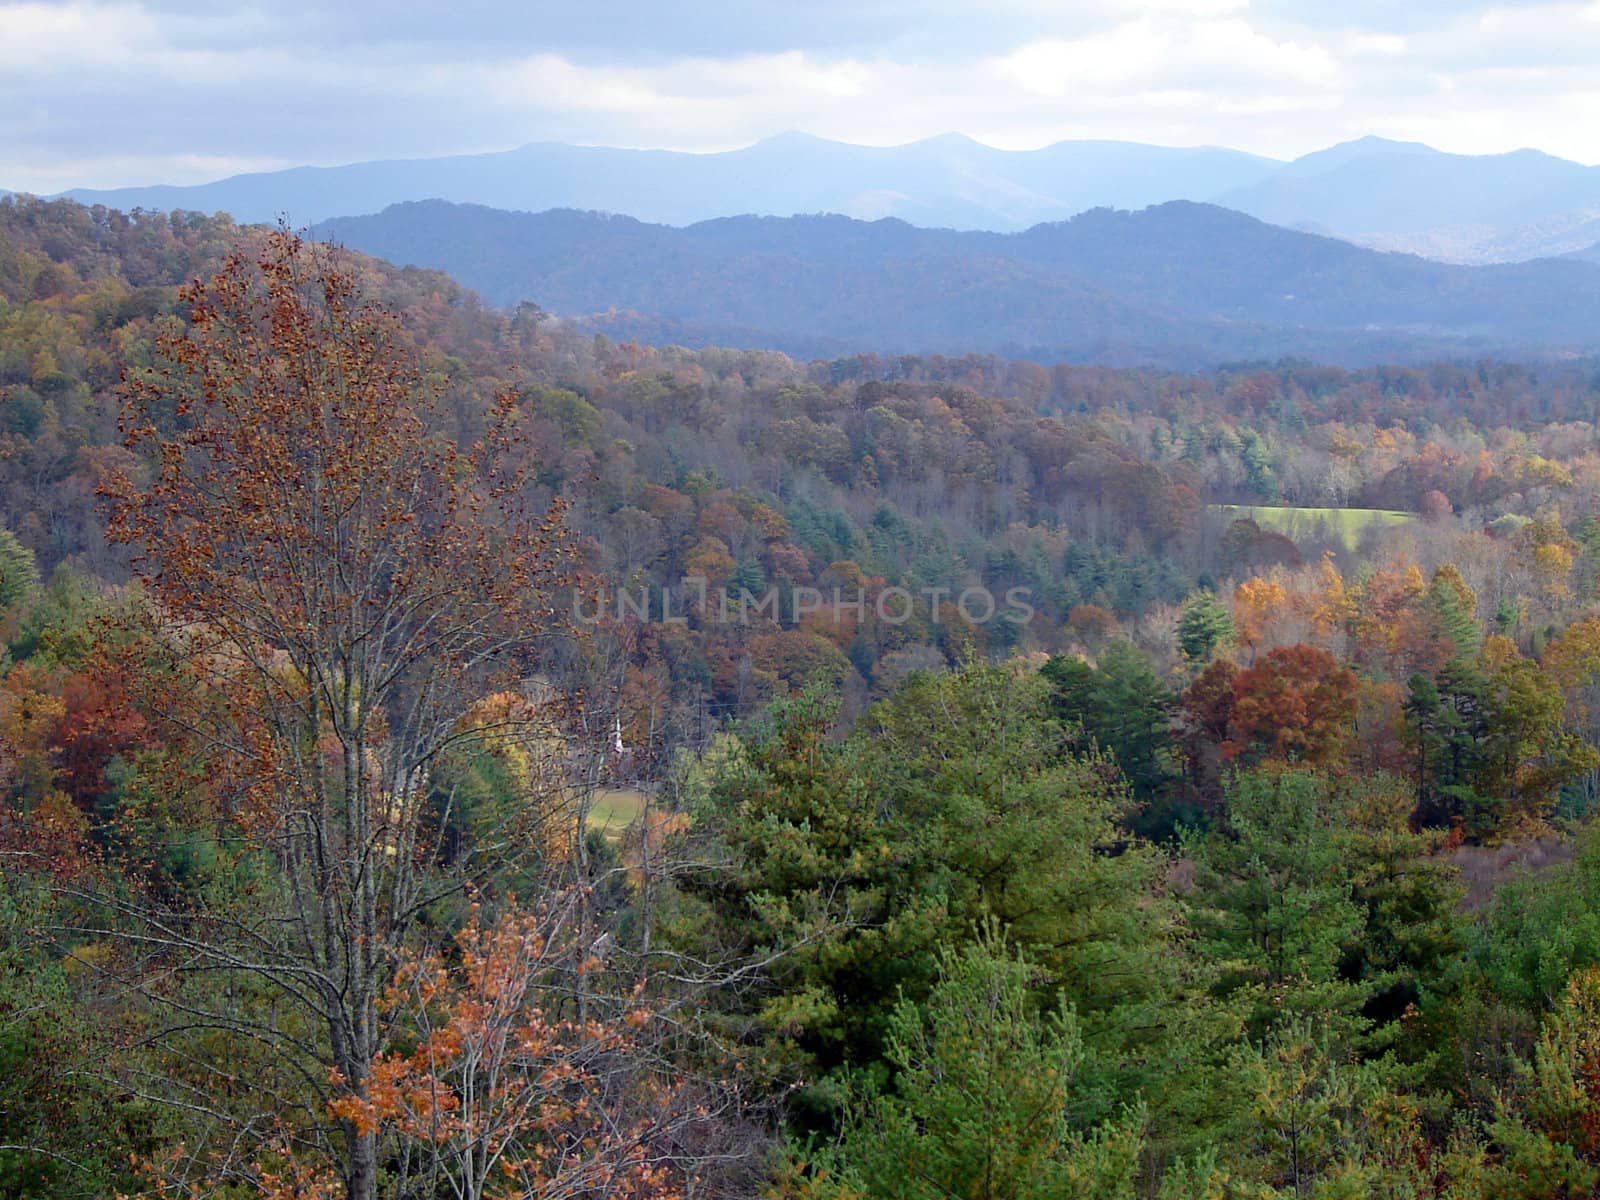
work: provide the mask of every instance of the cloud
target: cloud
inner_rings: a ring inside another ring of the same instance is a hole
[[[217,3],[204,9],[176,0],[0,1],[0,186],[39,188],[210,178],[231,168],[477,151],[543,139],[695,149],[728,148],[792,127],[840,139],[888,145],[955,130],[1013,149],[1077,136],[1231,146],[1285,157],[1370,132],[1427,140],[1455,150],[1506,150],[1529,142],[1588,161],[1600,156],[1594,58],[1600,51],[1600,0],[1478,4],[1352,0],[1337,7],[1305,0],[997,0],[980,6],[961,0],[699,0],[594,0],[566,6],[463,0],[449,11],[417,0],[351,0],[339,7],[300,1]]]
[[[1351,54],[1358,55],[1373,55],[1396,56],[1406,54],[1408,47],[1408,41],[1403,35],[1389,33],[1355,33],[1347,36],[1344,43]]]
[[[156,36],[155,23],[149,14],[136,6],[94,6],[83,4],[26,3],[0,6],[0,68],[28,73],[54,74],[66,67],[119,66],[133,49],[150,43]]]
[[[1231,93],[1245,81],[1290,79],[1314,87],[1338,84],[1342,73],[1336,60],[1324,48],[1273,40],[1238,19],[1162,22],[1147,18],[1120,25],[1104,33],[1078,39],[1038,41],[1023,46],[995,62],[996,73],[1031,95],[1059,98],[1093,89],[1132,85],[1141,87],[1203,83]]]

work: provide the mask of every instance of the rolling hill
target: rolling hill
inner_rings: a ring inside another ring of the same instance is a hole
[[[676,228],[602,214],[560,210],[533,214],[427,201],[395,206],[378,215],[325,222],[314,232],[394,262],[442,269],[501,306],[530,301],[566,318],[586,317],[640,339],[767,346],[797,353],[986,351],[1033,357],[1188,365],[1242,358],[1306,355],[1347,363],[1507,351],[1583,352],[1600,342],[1600,267],[1573,259],[1479,267],[1450,266],[1278,227],[1214,206],[1175,201],[1134,213],[1101,209],[1013,234],[924,229],[895,220],[857,221],[842,217],[727,218]]]

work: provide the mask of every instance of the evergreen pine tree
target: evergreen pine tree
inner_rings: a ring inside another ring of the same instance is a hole
[[[1178,628],[1179,645],[1188,659],[1196,663],[1205,663],[1215,653],[1229,644],[1234,636],[1234,628],[1230,613],[1213,592],[1203,589],[1194,593],[1184,605]]]
[[[39,573],[34,554],[20,543],[11,531],[0,528],[0,614],[9,611],[34,591],[39,583]]]
[[[1070,1008],[1062,1005],[1042,1015],[1037,1010],[1029,983],[1034,971],[991,922],[978,942],[940,953],[937,982],[924,1005],[901,1002],[891,1018],[887,1054],[898,1072],[894,1093],[856,1102],[837,1150],[825,1157],[823,1185],[812,1192],[815,1197],[871,1197],[875,1200],[942,1200],[956,1196],[977,1200],[1132,1200],[1140,1149],[1140,1114],[1135,1110],[1085,1129],[1076,1117],[1075,1092],[1088,1053]]]

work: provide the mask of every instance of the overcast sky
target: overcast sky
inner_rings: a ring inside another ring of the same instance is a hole
[[[251,169],[502,149],[538,140],[702,150],[732,148],[789,128],[848,141],[888,145],[954,130],[1002,148],[1030,148],[1069,138],[1118,138],[1174,145],[1218,144],[1284,158],[1372,132],[1474,154],[1531,146],[1590,164],[1600,162],[1600,3],[1447,3],[1442,0],[1026,0],[460,0],[450,5],[387,0],[177,3],[173,0],[0,3],[0,187],[50,192],[76,186],[196,182]]]

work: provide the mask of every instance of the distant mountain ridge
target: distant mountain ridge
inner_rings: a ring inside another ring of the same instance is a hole
[[[1139,207],[1174,198],[1200,199],[1254,182],[1279,165],[1273,160],[1224,149],[1159,147],[1126,142],[1070,141],[1031,151],[1002,151],[954,134],[887,148],[859,146],[789,132],[738,150],[704,154],[537,143],[502,153],[302,168],[238,176],[199,186],[74,190],[67,197],[111,207],[227,211],[240,221],[272,221],[285,214],[295,224],[376,212],[398,201],[440,199],[525,211],[562,207],[617,212],[654,222],[681,225],[722,216],[833,212],[868,219],[891,215],[925,226],[1014,230],[1102,205]]]
[[[1600,167],[1586,166],[1532,150],[1477,156],[1444,153],[1421,144],[1366,138],[1302,157],[1259,181],[1216,195],[1215,202],[1275,224],[1323,229],[1360,244],[1468,263],[1519,261],[1565,253],[1575,248],[1573,232],[1600,215]],[[1588,241],[1600,241],[1600,229]]]
[[[311,167],[237,176],[209,184],[70,191],[67,197],[111,207],[227,211],[243,222],[287,219],[295,225],[380,211],[396,203],[433,198],[526,212],[565,208],[623,213],[649,222],[681,226],[725,216],[836,213],[867,220],[893,216],[922,227],[1015,232],[1100,207],[1137,209],[1177,199],[1216,203],[1286,227],[1310,230],[1366,245],[1465,263],[1517,261],[1567,254],[1600,241],[1600,169],[1529,150],[1478,156],[1443,153],[1419,143],[1364,137],[1285,162],[1221,148],[1175,148],[1114,141],[1068,141],[1030,151],[1004,151],[953,133],[895,147],[865,147],[789,132],[738,150],[704,154],[537,143],[499,153]]]
[[[532,300],[554,313],[656,340],[768,346],[797,353],[983,351],[1084,361],[1196,365],[1231,359],[1302,354],[1347,363],[1497,351],[1585,352],[1600,344],[1600,266],[1573,259],[1481,267],[1450,266],[1285,229],[1215,206],[1176,201],[1135,213],[1100,209],[1012,234],[924,229],[891,218],[868,223],[841,217],[737,217],[674,228],[611,215],[561,210],[530,214],[435,202],[396,205],[379,215],[328,221],[313,232],[394,262],[442,269],[498,305]]]

